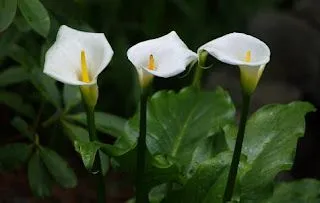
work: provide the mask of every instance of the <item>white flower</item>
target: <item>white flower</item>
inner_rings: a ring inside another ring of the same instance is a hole
[[[251,94],[255,89],[263,72],[265,65],[269,62],[270,58],[270,49],[265,43],[258,39],[252,36],[246,34],[240,33],[231,33],[218,38],[213,40],[205,44],[198,49],[199,54],[202,50],[207,51],[211,55],[221,61],[228,64],[240,66],[241,76],[241,82],[244,89],[247,93]]]
[[[109,43],[103,33],[93,33],[75,30],[62,24],[59,30],[57,36],[55,43],[52,46],[47,52],[45,58],[44,73],[61,82],[72,85],[91,85],[96,84],[98,75],[103,71],[110,61],[113,55],[113,51]]]
[[[192,52],[179,37],[175,31],[173,31],[168,34],[161,37],[145,41],[137,44],[133,46],[128,50],[127,54],[128,58],[136,68],[139,75],[140,82],[143,84],[145,80],[147,80],[153,77],[153,75],[160,77],[166,78],[174,76],[182,72],[186,69],[187,65],[192,61],[197,59],[196,53]]]

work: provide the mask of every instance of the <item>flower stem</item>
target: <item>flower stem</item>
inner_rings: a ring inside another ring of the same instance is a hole
[[[146,130],[147,126],[146,123],[147,105],[148,91],[146,89],[142,89],[140,104],[140,133],[138,139],[137,151],[137,155],[136,184],[136,203],[147,203],[148,201],[148,195],[144,180],[145,175],[146,159],[146,152],[147,148],[146,143]]]
[[[102,172],[101,167],[100,157],[96,155],[95,164],[95,166],[98,172],[94,175],[96,177],[97,181],[97,202],[100,203],[106,203],[105,184],[105,179]],[[90,141],[98,141],[98,139],[96,135],[95,120],[94,110],[94,106],[90,106],[84,102],[85,107],[87,115],[87,123]]]
[[[232,160],[228,177],[227,186],[226,186],[224,195],[223,200],[224,203],[230,201],[232,197],[236,179],[241,153],[242,147],[245,131],[246,124],[249,110],[251,95],[243,92],[243,103],[240,121],[240,123],[237,135],[236,142],[235,146]]]
[[[198,61],[195,72],[193,80],[192,85],[193,86],[199,89],[200,89],[201,85],[201,80],[203,73],[203,71],[207,57],[208,53],[205,51],[201,51],[203,52],[200,52],[198,57]]]

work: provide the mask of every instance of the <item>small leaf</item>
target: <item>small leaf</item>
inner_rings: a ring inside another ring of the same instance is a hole
[[[105,153],[100,150],[97,152],[99,152],[100,162],[101,170],[104,177],[107,173],[109,169],[109,158]]]
[[[78,86],[74,86],[65,84],[64,87],[63,91],[63,95],[65,110],[66,111],[70,110],[71,108],[75,106],[81,102],[81,95],[80,88]]]
[[[286,183],[280,183],[278,186],[277,184],[273,193],[273,196],[264,203],[267,203],[300,203],[306,202],[311,203],[319,203],[320,201],[320,181],[311,179],[304,179],[302,180]]]
[[[63,125],[64,132],[69,138],[72,142],[79,141],[85,142],[89,142],[89,135],[87,131],[83,128],[79,126],[72,124],[67,121],[63,120],[62,123],[62,127]]]
[[[25,116],[30,118],[34,118],[35,114],[35,112],[31,105],[26,104],[23,100],[21,96],[15,93],[11,92],[0,91],[0,104],[4,104]]]
[[[39,155],[39,151],[36,151],[33,155],[29,161],[28,168],[28,174],[29,184],[33,193],[37,196],[40,197],[44,197],[49,196],[51,195],[52,185],[52,180],[50,175],[47,169],[41,160]]]
[[[34,139],[33,133],[30,130],[28,125],[26,121],[19,117],[13,117],[15,118],[11,121],[11,125],[15,127],[20,133],[28,138],[29,138],[29,140],[33,141]]]
[[[95,122],[97,130],[115,137],[119,137],[124,135],[125,134],[125,130],[126,120],[120,117],[114,115],[101,112],[95,112]],[[67,118],[78,122],[84,125],[87,125],[87,118],[86,113],[78,113],[80,114],[72,115],[68,115]]]
[[[26,20],[35,31],[44,37],[48,35],[50,28],[50,20],[48,12],[39,0],[19,0],[18,6],[22,14],[25,18]]]
[[[40,147],[40,154],[41,160],[42,160],[55,181],[65,188],[74,188],[77,184],[77,178],[75,174],[72,169],[68,166],[67,162],[54,151],[50,149],[44,147]]]
[[[29,145],[22,143],[15,143],[13,144],[9,144],[2,147],[0,147],[0,171],[5,170],[11,170],[21,166],[24,162],[25,163],[30,156],[32,151],[32,147]]]
[[[27,80],[29,78],[28,73],[25,68],[19,67],[11,67],[7,69],[6,69],[0,73],[0,87],[4,87],[8,85],[11,85],[23,82]]]
[[[60,108],[61,106],[61,100],[60,93],[57,87],[56,82],[56,81],[51,78],[43,73],[42,70],[35,68],[37,69],[32,69],[31,74],[31,81],[32,83],[35,87],[41,94],[44,98],[54,105],[56,108]]]
[[[17,0],[0,0],[0,32],[4,31],[7,27],[8,28],[11,23],[12,23],[16,13],[17,4]]]
[[[92,172],[93,167],[95,160],[96,154],[100,146],[93,142],[87,142],[75,141],[74,144],[75,150],[80,154],[85,167],[86,167],[87,170]]]

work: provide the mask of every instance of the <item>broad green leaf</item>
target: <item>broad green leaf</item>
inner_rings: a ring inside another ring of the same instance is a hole
[[[74,86],[65,84],[64,87],[63,91],[63,95],[65,111],[67,111],[81,102],[81,95],[80,88],[78,86]]]
[[[20,133],[28,138],[30,138],[28,139],[32,141],[34,140],[34,136],[32,135],[34,135],[30,130],[27,122],[22,119],[23,118],[17,117],[13,117],[15,118],[11,121],[11,125],[15,127]]]
[[[67,121],[64,120],[61,122],[63,127],[64,132],[72,142],[79,141],[85,142],[89,142],[89,135],[87,131],[83,128],[79,126],[72,124]]]
[[[264,202],[267,203],[319,203],[320,201],[320,181],[311,179],[302,179],[304,180],[300,180],[292,182],[285,182],[275,186],[275,189],[271,198]]]
[[[31,105],[26,104],[23,100],[21,96],[15,93],[11,92],[0,91],[0,104],[4,104],[18,112],[27,117],[32,118],[35,116],[35,112]]]
[[[52,185],[52,179],[47,169],[44,164],[40,158],[39,153],[39,151],[36,151],[32,156],[30,160],[29,159],[28,170],[28,174],[29,184],[31,189],[33,193],[34,194],[39,197],[44,197],[49,196],[51,195]]]
[[[31,74],[31,82],[35,87],[41,94],[44,98],[54,105],[56,108],[60,108],[61,106],[61,100],[60,93],[57,87],[56,82],[56,81],[43,73],[42,70],[38,69],[32,69]]]
[[[172,202],[176,203],[193,202],[201,203],[210,195],[210,191],[212,187],[216,187],[219,185],[215,184],[219,181],[220,176],[225,173],[228,169],[232,158],[232,152],[224,152],[219,154],[215,157],[200,164],[197,170],[193,176],[189,179],[182,189],[174,191],[169,194],[164,202]],[[219,189],[220,194],[223,195],[224,187]],[[220,202],[215,200],[222,198],[215,198],[214,201],[211,197],[212,202]]]
[[[0,171],[5,170],[11,170],[21,166],[24,162],[25,163],[30,156],[32,151],[32,147],[29,145],[22,143],[15,143],[13,144],[8,144],[4,146],[0,147]]]
[[[159,154],[172,160],[176,163],[183,167],[187,167],[191,160],[194,152],[198,145],[215,131],[217,131],[228,123],[233,122],[233,117],[235,113],[235,109],[228,94],[220,88],[213,92],[206,91],[200,92],[192,88],[186,88],[177,93],[170,91],[161,91],[152,96],[148,104],[147,124],[148,128],[147,137],[148,150],[154,155]],[[139,120],[136,116],[132,121],[130,126],[137,132],[139,131]]]
[[[17,0],[0,0],[0,32],[4,31],[5,29],[9,27],[9,26],[12,22],[15,16],[16,12],[17,4]]]
[[[7,69],[6,69],[0,73],[0,87],[4,87],[8,85],[11,85],[23,82],[27,80],[29,78],[28,73],[25,68],[19,67],[11,67]]]
[[[125,136],[125,130],[126,120],[120,117],[114,115],[101,112],[95,112],[95,122],[97,130],[107,134],[109,134],[115,137],[118,137]],[[68,115],[67,118],[78,122],[84,125],[87,125],[87,118],[86,113],[78,113],[80,114],[72,115]]]
[[[273,186],[273,180],[278,173],[283,170],[288,170],[292,167],[294,153],[296,147],[297,139],[303,135],[305,125],[304,118],[305,114],[314,110],[314,108],[311,104],[303,102],[294,102],[287,105],[268,105],[262,108],[252,115],[248,121],[244,140],[242,153],[246,156],[250,169],[242,178],[241,187],[241,199],[244,201],[249,201],[258,202],[272,194]],[[226,134],[228,137],[230,148],[233,148],[235,136],[237,131],[234,127],[230,126],[225,128]]]
[[[19,0],[18,5],[20,10],[22,14],[25,18],[26,20],[35,31],[44,37],[48,35],[50,28],[50,20],[48,12],[39,0]]]
[[[65,188],[74,188],[77,184],[77,178],[75,174],[72,169],[68,166],[67,162],[54,151],[50,149],[44,147],[40,147],[40,155],[41,159],[45,165],[55,181],[60,185]]]

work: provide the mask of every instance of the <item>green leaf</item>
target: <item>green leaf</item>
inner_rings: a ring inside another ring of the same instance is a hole
[[[305,114],[314,110],[314,108],[311,104],[303,102],[294,102],[286,105],[267,105],[260,109],[252,115],[248,121],[242,150],[242,154],[246,156],[249,167],[250,165],[248,172],[241,177],[241,200],[248,201],[259,202],[272,194],[273,188],[273,180],[278,173],[283,170],[288,170],[292,167],[294,153],[296,147],[297,139],[303,135],[305,125],[304,118]],[[228,144],[231,150],[234,145],[237,131],[237,127],[229,125],[224,128]]]
[[[0,0],[0,32],[4,31],[5,29],[9,27],[9,26],[12,22],[15,16],[16,12],[17,4],[17,0]]]
[[[28,70],[36,68],[39,68],[39,66],[37,62],[30,54],[27,50],[20,46],[15,44],[13,44],[10,48],[8,54],[10,57],[11,58],[22,65],[24,67],[28,69]]]
[[[0,53],[0,58],[1,58],[8,55],[9,50],[10,50],[14,43],[18,41],[18,40],[22,35],[17,29],[15,26],[11,26],[5,31],[1,33],[0,42],[0,48],[1,46]]]
[[[107,173],[109,169],[110,164],[109,163],[109,158],[105,153],[100,150],[98,151],[99,153],[100,163],[102,174],[105,176]]]
[[[69,123],[68,121],[62,120],[62,123],[61,121],[64,131],[64,132],[72,142],[78,141],[89,142],[89,135],[87,131],[83,128],[79,126]]]
[[[152,96],[148,104],[148,119],[147,124],[148,128],[147,137],[148,148],[151,154],[160,154],[172,160],[184,168],[188,166],[191,161],[193,153],[201,142],[213,133],[221,128],[228,123],[233,122],[233,117],[235,113],[235,109],[228,94],[220,88],[213,92],[200,92],[192,88],[186,88],[177,93],[170,91],[161,91]],[[132,121],[130,126],[137,132],[139,131],[139,120],[137,115]],[[171,161],[168,161],[169,166]]]
[[[28,125],[26,121],[19,117],[13,117],[15,118],[11,121],[11,125],[15,127],[20,133],[28,138],[30,138],[28,139],[32,141],[34,140],[34,136],[32,135],[34,135],[30,130]]]
[[[41,160],[42,160],[55,181],[65,188],[74,188],[77,184],[77,178],[75,174],[72,169],[68,166],[67,162],[54,151],[50,149],[44,147],[40,147],[40,154]]]
[[[292,166],[297,140],[299,137],[303,136],[305,125],[304,117],[306,113],[316,110],[311,104],[303,102],[294,102],[287,105],[269,105],[264,107],[254,114],[252,115],[247,124],[243,147],[243,154],[246,155],[248,163],[251,165],[251,170],[242,177],[241,188],[241,198],[244,200],[259,201],[259,199],[264,199],[268,194],[272,192],[274,177],[282,170],[289,170]]]
[[[51,195],[52,185],[52,180],[50,175],[47,169],[41,160],[39,155],[39,151],[36,151],[33,155],[29,161],[28,168],[28,174],[29,184],[33,193],[37,196],[40,197],[44,197],[49,196]]]
[[[27,80],[29,78],[28,73],[25,68],[19,67],[11,67],[7,69],[6,69],[0,73],[0,87],[4,87],[8,85],[11,85],[23,82]]]
[[[65,110],[66,112],[70,110],[71,108],[75,106],[81,102],[81,95],[80,88],[78,86],[66,85],[65,83],[63,91],[63,95]]]
[[[118,137],[125,136],[126,132],[125,131],[126,120],[120,117],[114,115],[101,112],[95,112],[95,122],[97,130],[107,134],[109,134],[115,137]],[[86,113],[78,113],[80,114],[72,115],[68,115],[67,118],[78,122],[84,125],[87,125],[87,118]]]
[[[32,69],[31,74],[31,81],[32,83],[35,87],[41,94],[44,98],[54,105],[56,108],[60,108],[61,106],[61,100],[60,93],[57,87],[56,82],[56,81],[43,73],[42,70],[36,69]]]
[[[30,31],[31,29],[30,25],[28,23],[23,16],[17,15],[14,20],[14,23],[18,30],[23,33],[26,32]]]
[[[35,31],[44,37],[48,35],[50,28],[50,20],[48,12],[39,0],[19,0],[18,5],[20,10],[22,14],[25,18],[26,20]]]
[[[220,182],[221,184],[220,178],[229,168],[230,163],[232,158],[232,152],[225,152],[219,154],[215,157],[200,164],[196,172],[188,181],[182,189],[171,192],[167,197],[166,202],[173,202],[177,203],[182,202],[180,203],[187,202],[200,202],[198,203],[204,202],[204,200],[210,196],[211,202],[221,202],[221,197],[215,197],[213,200],[210,190],[215,187],[220,186],[216,183]],[[219,195],[223,195],[224,187],[218,189]],[[213,191],[216,193],[218,191]]]
[[[294,181],[295,182],[282,183],[276,186],[272,197],[268,199],[265,203],[281,203],[279,202],[288,203],[301,203],[305,202],[312,203],[319,203],[320,201],[320,182],[316,180],[308,179],[302,179],[304,180]]]
[[[32,151],[32,147],[29,145],[22,143],[15,143],[13,144],[8,144],[2,147],[0,147],[0,171],[5,170],[11,170],[21,166],[24,162],[25,163],[30,156]]]
[[[27,117],[32,118],[35,116],[35,112],[31,105],[25,103],[20,95],[16,94],[17,93],[10,92],[0,91],[0,104],[4,104],[18,112]]]
[[[92,170],[95,160],[96,154],[100,147],[99,145],[94,142],[87,142],[75,141],[74,144],[75,150],[80,154],[85,167],[86,167],[87,170],[92,172]]]

